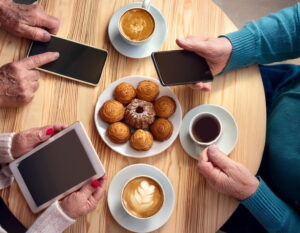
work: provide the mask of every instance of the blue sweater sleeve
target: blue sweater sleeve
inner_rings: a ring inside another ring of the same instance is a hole
[[[300,3],[298,3],[292,7],[284,9],[276,13],[274,13],[260,19],[259,21],[246,24],[243,28],[238,31],[224,35],[226,37],[231,41],[233,48],[232,54],[229,63],[222,73],[254,64],[265,64],[295,58],[300,56]]]
[[[269,233],[292,233],[299,232],[300,226],[300,215],[289,206],[275,195],[269,188],[261,178],[260,183],[258,190],[251,196],[247,199],[241,202],[252,214],[262,225]]]

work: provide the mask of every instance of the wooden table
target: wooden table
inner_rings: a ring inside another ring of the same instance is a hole
[[[109,41],[107,33],[107,27],[110,17],[122,6],[132,1],[129,0],[40,0],[47,12],[59,18],[61,23],[58,35],[109,50],[109,57],[100,84],[95,88],[87,86],[55,76],[43,73],[40,82],[40,87],[31,103],[23,108],[15,109],[0,109],[0,132],[20,131],[30,128],[58,122],[70,124],[78,120],[82,121],[86,128],[107,171],[109,181],[121,169],[128,165],[136,163],[145,163],[153,165],[165,172],[170,179],[174,187],[176,198],[176,204],[172,215],[167,224],[155,232],[174,233],[213,233],[224,223],[237,207],[237,201],[209,189],[204,180],[198,173],[196,168],[197,162],[185,154],[178,139],[168,150],[161,154],[147,159],[133,159],[122,156],[114,152],[105,145],[96,131],[93,119],[94,108],[98,95],[112,82],[125,76],[136,74],[157,77],[152,62],[149,58],[139,60],[126,58],[115,51]],[[193,91],[184,86],[173,88],[181,103],[184,113],[197,105],[210,103],[224,106],[234,115],[239,127],[239,140],[237,146],[230,157],[244,164],[255,174],[261,161],[265,138],[266,119],[264,90],[257,67],[251,67],[246,69],[232,72],[222,77],[215,78],[211,93],[204,93]],[[168,24],[168,34],[162,50],[176,49],[175,38],[192,34],[206,37],[217,36],[237,29],[224,13],[210,0],[153,0],[153,5],[163,13]],[[106,195],[95,211],[80,219],[65,232],[78,233],[118,233],[127,232],[114,221],[108,209]],[[0,192],[11,210],[24,225],[30,226],[37,216],[31,213],[16,183],[10,187]],[[1,31],[0,36],[0,65],[24,57],[29,47],[29,41],[11,36]]]

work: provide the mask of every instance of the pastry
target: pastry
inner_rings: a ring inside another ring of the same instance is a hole
[[[135,98],[136,94],[135,88],[130,84],[125,82],[122,82],[115,88],[114,93],[114,98],[118,101],[124,104],[128,104],[129,103]]]
[[[111,124],[107,129],[106,133],[110,140],[115,143],[117,144],[121,144],[126,142],[129,140],[131,133],[130,135],[130,130],[128,126],[125,124],[121,122],[118,122]]]
[[[155,140],[160,141],[164,141],[170,138],[172,134],[173,130],[173,125],[169,120],[162,118],[158,118],[160,119],[155,120],[153,124],[150,126],[150,130]]]
[[[140,129],[136,131],[135,132],[131,137],[130,140],[130,144],[133,149],[140,151],[145,151],[149,150],[152,146],[153,142],[153,137],[149,131],[145,131],[145,130]]]
[[[124,118],[125,108],[121,103],[115,100],[107,100],[102,106],[99,112],[99,114],[102,120],[108,123],[112,123],[120,121]]]
[[[126,123],[130,125],[132,127],[138,129],[144,129],[149,127],[149,125],[153,123],[155,119],[155,113],[154,108],[152,103],[145,101],[137,99],[135,99],[126,107],[125,114],[125,119]]]
[[[137,97],[142,100],[149,101],[149,102],[154,101],[157,96],[158,96],[159,92],[159,86],[155,83],[151,81],[145,80],[146,81],[141,81],[138,85],[136,92],[137,92]]]
[[[171,97],[167,96],[162,96],[155,101],[154,108],[157,115],[158,116],[164,118],[168,118],[173,115],[176,109],[176,104],[174,100]]]

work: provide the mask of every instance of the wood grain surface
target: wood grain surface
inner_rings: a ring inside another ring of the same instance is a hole
[[[198,173],[196,168],[197,162],[186,155],[181,146],[178,138],[170,148],[162,154],[147,159],[132,159],[124,157],[114,152],[105,145],[96,131],[93,119],[94,108],[98,96],[110,83],[125,76],[137,74],[158,78],[150,58],[142,59],[129,59],[119,54],[110,44],[107,33],[108,22],[112,15],[122,6],[133,1],[127,0],[41,0],[40,2],[48,13],[58,17],[61,23],[58,35],[94,46],[108,50],[109,54],[100,84],[94,88],[55,76],[41,73],[40,87],[31,103],[24,107],[16,109],[0,109],[0,132],[19,131],[52,123],[60,122],[70,124],[78,120],[82,121],[87,130],[96,149],[106,169],[109,180],[121,169],[128,165],[136,163],[145,163],[153,165],[160,169],[170,178],[175,190],[176,202],[173,214],[167,223],[155,232],[166,233],[213,233],[226,221],[236,208],[238,203],[233,199],[210,190],[204,180]],[[202,93],[183,86],[173,88],[181,103],[184,113],[196,106],[209,103],[220,105],[226,108],[234,115],[239,127],[239,139],[236,149],[230,154],[231,158],[244,164],[254,173],[257,171],[261,160],[265,139],[266,120],[265,99],[262,83],[257,67],[252,67],[232,72],[222,77],[215,78],[212,91],[208,93]],[[152,4],[162,12],[168,24],[168,36],[161,50],[177,49],[175,38],[190,35],[198,35],[211,38],[237,29],[224,13],[210,0],[153,0]],[[108,209],[106,195],[95,211],[80,219],[65,232],[72,233],[122,233],[127,231],[117,224],[113,219]],[[0,192],[10,209],[25,226],[30,226],[37,217],[31,213],[15,181],[12,186]],[[23,58],[27,52],[30,41],[14,37],[0,31],[0,65]]]

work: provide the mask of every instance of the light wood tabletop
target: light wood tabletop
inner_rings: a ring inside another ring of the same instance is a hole
[[[129,0],[40,0],[46,12],[60,18],[60,29],[57,35],[108,50],[108,59],[100,82],[97,87],[91,87],[45,73],[41,73],[40,86],[32,102],[24,107],[16,109],[0,109],[0,132],[17,132],[34,127],[60,122],[70,124],[78,120],[82,121],[105,167],[110,181],[119,170],[131,164],[138,163],[145,163],[153,165],[162,170],[170,179],[174,188],[176,200],[174,210],[168,222],[155,232],[168,233],[211,233],[216,232],[235,210],[238,204],[236,200],[215,192],[209,188],[197,170],[197,162],[185,154],[178,138],[170,148],[163,153],[150,158],[140,159],[133,159],[122,156],[114,152],[104,144],[97,132],[93,118],[95,104],[100,93],[114,81],[129,75],[143,75],[158,78],[150,58],[140,59],[129,59],[119,54],[112,46],[108,38],[107,28],[111,16],[122,6],[133,1]],[[248,167],[255,174],[260,164],[265,141],[266,115],[264,91],[258,67],[254,66],[229,73],[224,76],[215,78],[211,92],[207,93],[192,90],[185,86],[181,86],[172,88],[180,101],[184,114],[192,108],[199,105],[211,103],[223,106],[231,112],[237,121],[239,132],[239,138],[237,146],[230,155],[231,158],[242,163]],[[168,33],[162,50],[178,49],[175,42],[176,37],[191,35],[199,35],[205,37],[213,37],[236,30],[236,28],[226,15],[210,0],[153,0],[152,4],[163,13],[168,25]],[[127,231],[117,224],[110,214],[105,196],[95,211],[76,221],[66,232],[71,233],[122,233]],[[11,187],[1,191],[0,193],[10,209],[23,224],[29,227],[38,216],[31,213],[15,181]],[[28,40],[17,38],[0,31],[0,65],[25,57],[30,44]]]

